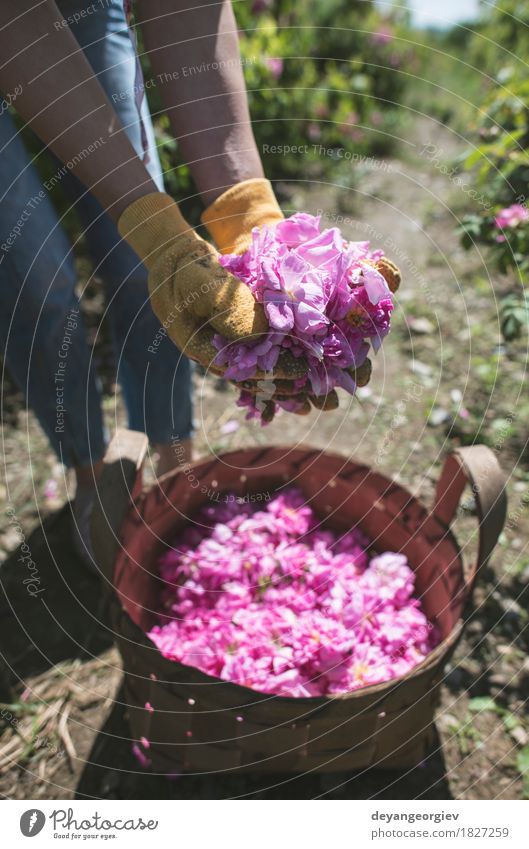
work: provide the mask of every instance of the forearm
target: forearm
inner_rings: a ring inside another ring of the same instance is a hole
[[[241,63],[236,23],[229,0],[205,6],[195,0],[139,0],[137,7],[144,40],[163,103],[171,122],[171,127],[205,204],[210,204],[228,187],[250,178],[264,175],[252,130]]]
[[[6,93],[17,91],[15,107],[21,116],[64,163],[71,163],[71,170],[94,195],[116,221],[126,206],[138,197],[157,190],[142,162],[137,156],[92,69],[54,2],[37,3],[33,0],[3,0],[0,4],[0,88]]]

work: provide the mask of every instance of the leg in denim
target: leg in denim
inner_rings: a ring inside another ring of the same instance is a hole
[[[160,335],[160,323],[153,313],[148,299],[147,272],[134,253],[120,238],[115,225],[92,196],[88,194],[77,180],[69,174],[63,180],[76,205],[96,273],[103,279],[108,299],[108,314],[112,328],[119,380],[122,387],[131,428],[145,431],[152,443],[168,443],[174,437],[185,441],[192,433],[191,370],[189,360],[182,355],[167,336]],[[106,0],[102,7],[79,19],[71,28],[120,119],[131,142],[140,158],[147,152],[146,167],[159,189],[163,191],[163,180],[146,99],[141,102],[141,124],[139,119],[137,95],[141,85],[136,73],[136,59],[121,0]],[[84,5],[77,0],[59,4],[65,17]],[[142,125],[147,148],[144,152],[142,140]]]
[[[69,466],[86,464],[103,456],[104,446],[100,400],[75,290],[76,274],[70,247],[55,210],[9,112],[4,112],[0,118],[0,340],[9,372],[25,396],[61,461]]]
[[[68,465],[83,465],[102,457],[104,445],[99,395],[82,324],[74,289],[76,276],[69,244],[48,196],[8,113],[0,114],[0,196],[2,200],[0,218],[0,243],[6,246],[0,266],[0,333],[8,366],[48,436],[60,459]],[[114,225],[91,196],[69,174],[63,179],[80,200],[78,209],[86,228],[87,240],[110,297],[109,311],[118,355],[120,377],[132,427],[146,430],[152,441],[163,442],[176,435],[185,440],[191,430],[190,365],[166,338],[157,348],[159,325],[147,302],[146,273],[131,250],[120,242]],[[109,2],[80,23],[89,22],[92,27],[71,26],[116,108],[139,155],[143,154],[139,121],[134,98],[135,77],[133,48],[125,23],[121,3]],[[143,117],[150,150],[149,170],[161,188],[160,170],[153,145],[152,126],[144,103]],[[64,14],[71,14],[79,3],[62,3]],[[72,331],[72,315],[78,324]],[[120,94],[130,90],[130,98]]]

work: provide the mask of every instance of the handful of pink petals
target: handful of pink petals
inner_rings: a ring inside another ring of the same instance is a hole
[[[370,377],[369,349],[377,352],[389,329],[394,294],[400,282],[400,271],[378,250],[371,250],[368,241],[346,242],[337,227],[320,230],[320,218],[304,213],[297,213],[273,226],[254,229],[251,247],[243,255],[227,254],[219,257],[219,262],[250,288],[257,301],[263,304],[271,328],[263,337],[244,343],[230,342],[218,334],[213,341],[219,352],[214,363],[226,367],[225,377],[236,382],[242,389],[238,405],[248,407],[250,417],[259,417],[266,421],[263,405],[244,383],[273,374],[281,352],[287,350],[296,359],[303,358],[307,365],[306,375],[294,381],[288,394],[274,393],[274,404],[292,412],[307,412],[311,408],[303,399],[323,398],[339,386],[354,395],[358,385],[364,385]]]

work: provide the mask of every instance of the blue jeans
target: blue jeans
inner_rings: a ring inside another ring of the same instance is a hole
[[[102,458],[105,443],[100,390],[76,294],[77,278],[73,250],[46,188],[51,179],[42,180],[7,110],[0,117],[0,338],[9,371],[24,394],[61,461],[68,466],[85,464]],[[92,195],[58,162],[55,177],[75,206],[95,273],[103,280],[108,305],[105,318],[111,326],[118,375],[127,408],[129,427],[145,431],[152,442],[169,442],[172,438],[187,439],[192,433],[191,365],[163,332],[149,304],[146,271],[132,250],[120,240],[117,228]],[[70,26],[121,121],[138,155],[143,158],[141,127],[135,96],[135,54],[120,0],[106,0]],[[142,105],[142,120],[148,148],[148,172],[162,191],[163,181],[146,101]],[[86,7],[86,0],[64,0],[58,3],[65,18]]]

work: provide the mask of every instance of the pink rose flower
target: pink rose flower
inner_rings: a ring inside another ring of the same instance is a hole
[[[497,229],[514,228],[529,218],[529,211],[523,204],[514,204],[503,209],[495,216],[495,225]]]
[[[278,57],[267,57],[265,60],[265,64],[268,69],[272,74],[272,75],[276,81],[281,77],[283,70],[283,62],[282,58]]]
[[[383,255],[382,250],[371,250],[368,241],[347,243],[337,227],[320,230],[320,218],[306,213],[297,213],[272,227],[254,228],[250,248],[242,255],[226,255],[219,257],[219,262],[249,287],[257,301],[263,304],[270,328],[263,338],[251,343],[233,343],[217,334],[213,340],[218,352],[215,363],[225,367],[225,378],[240,382],[253,378],[258,370],[272,373],[282,349],[288,349],[294,357],[303,357],[308,365],[308,373],[299,388],[309,384],[317,396],[339,387],[354,395],[357,386],[348,369],[365,361],[370,345],[377,351],[390,328],[390,315],[393,308],[392,294],[384,278],[374,266]],[[254,396],[243,390],[237,404],[248,409],[247,418],[260,418]],[[293,400],[275,403],[277,407],[295,412],[300,402]]]
[[[373,45],[379,45],[384,46],[389,43],[393,40],[393,35],[392,31],[390,27],[386,25],[381,25],[378,30],[370,35],[370,40]]]

